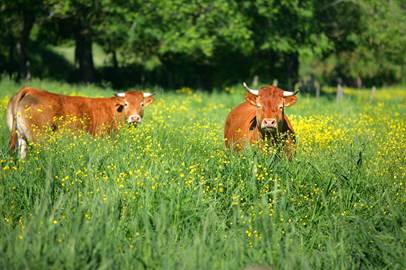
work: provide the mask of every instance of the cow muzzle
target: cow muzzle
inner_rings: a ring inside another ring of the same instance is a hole
[[[136,114],[132,115],[130,115],[127,120],[128,124],[133,125],[137,125],[141,123],[142,119],[142,117],[140,115]]]
[[[263,119],[261,124],[261,128],[266,129],[276,129],[278,125],[277,122],[277,120],[273,118],[267,118]]]

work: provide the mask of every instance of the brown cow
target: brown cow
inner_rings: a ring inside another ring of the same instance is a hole
[[[47,128],[54,131],[60,127],[65,126],[70,118],[68,128],[83,130],[89,132],[93,136],[116,129],[122,123],[134,124],[135,125],[140,123],[144,113],[144,108],[153,102],[153,97],[151,93],[144,93],[140,91],[130,91],[119,93],[112,97],[106,98],[90,98],[86,97],[61,95],[30,87],[23,87],[17,94],[10,99],[7,109],[7,123],[11,132],[10,137],[10,150],[14,150],[17,147],[20,158],[25,158],[27,150],[27,143],[38,139],[39,131]],[[75,118],[76,121],[70,121]]]
[[[230,112],[226,120],[224,132],[225,143],[226,147],[232,147],[241,150],[247,143],[251,144],[258,143],[262,145],[266,140],[269,146],[282,145],[289,159],[292,157],[295,140],[293,129],[287,117],[284,113],[284,108],[293,105],[296,101],[296,92],[292,92],[284,91],[274,86],[267,86],[263,87],[258,90],[250,89],[244,82],[243,84],[248,92],[245,98],[245,102],[239,105]]]

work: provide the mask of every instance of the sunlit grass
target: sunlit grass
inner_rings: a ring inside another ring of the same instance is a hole
[[[67,44],[64,46],[49,46],[49,49],[54,52],[64,57],[70,64],[74,65],[75,63],[75,48],[73,44]],[[108,57],[101,47],[96,44],[93,44],[92,49],[93,59],[95,67],[101,67],[107,63],[108,63],[109,59]]]
[[[339,104],[325,96],[318,100],[310,97],[299,96],[298,103],[287,111],[297,135],[296,154],[292,161],[252,149],[237,154],[223,147],[223,126],[227,113],[243,99],[243,89],[227,88],[227,93],[202,93],[185,87],[169,93],[158,92],[155,102],[146,110],[142,126],[135,128],[124,127],[111,136],[96,139],[82,132],[72,134],[66,130],[44,136],[43,140],[32,145],[27,160],[18,161],[7,153],[8,131],[2,114],[0,125],[1,152],[0,157],[0,264],[1,268],[56,268],[241,269],[249,265],[271,265],[276,269],[347,269],[351,268],[402,269],[406,267],[404,259],[406,243],[405,221],[406,205],[406,91],[401,89],[379,89],[372,99],[367,91],[351,90]],[[93,86],[77,86],[45,81],[34,81],[33,85],[63,93],[108,97],[113,91],[100,89]],[[0,85],[0,110],[4,111],[9,96],[21,86],[4,80]]]

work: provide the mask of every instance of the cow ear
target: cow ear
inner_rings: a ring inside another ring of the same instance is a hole
[[[256,106],[257,104],[257,100],[256,102],[257,96],[254,95],[250,93],[247,93],[246,97],[245,95],[245,100],[252,105]]]
[[[121,113],[124,109],[125,105],[123,104],[116,104],[117,111]]]
[[[128,104],[124,99],[118,99],[116,105],[116,107],[117,111],[121,113]]]
[[[288,97],[284,97],[284,106],[287,107],[291,106],[295,104],[297,100],[297,97],[295,96],[290,96]]]
[[[154,98],[152,95],[150,96],[149,96],[145,98],[144,99],[144,105],[145,107],[149,105],[153,102]]]

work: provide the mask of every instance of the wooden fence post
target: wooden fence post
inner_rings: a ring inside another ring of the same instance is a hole
[[[375,97],[376,92],[376,88],[374,85],[371,90],[371,98],[374,99]]]
[[[336,97],[336,101],[339,102],[343,99],[344,93],[343,94],[343,89],[340,83],[338,83],[337,88]]]
[[[315,89],[316,93],[316,98],[319,99],[320,95],[320,83],[316,80],[314,84]]]
[[[257,87],[259,80],[259,76],[257,75],[255,75],[253,79],[252,85],[255,89]]]
[[[276,79],[274,79],[272,85],[276,87],[278,86],[278,80]]]

